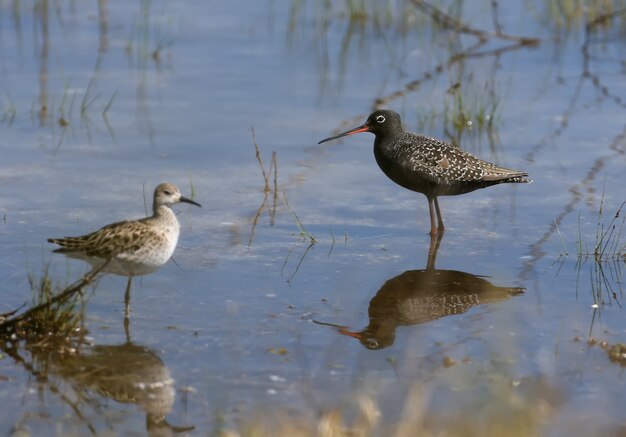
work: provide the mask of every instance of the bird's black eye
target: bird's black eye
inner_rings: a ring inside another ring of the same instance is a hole
[[[166,191],[165,189],[164,194],[169,195],[171,195],[171,192],[167,190]]]
[[[379,123],[384,123],[385,121],[385,117],[382,115],[380,115],[376,117],[376,121]]]

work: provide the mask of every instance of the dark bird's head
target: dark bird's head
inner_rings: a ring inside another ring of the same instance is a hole
[[[404,131],[402,127],[401,119],[399,114],[390,110],[378,110],[370,114],[366,122],[362,125],[342,133],[338,135],[321,140],[318,144],[319,144],[346,136],[362,132],[370,132],[375,134],[378,139],[387,138],[393,138],[403,133]]]

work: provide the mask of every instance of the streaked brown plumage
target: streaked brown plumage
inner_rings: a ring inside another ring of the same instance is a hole
[[[172,184],[163,183],[154,188],[153,215],[144,219],[117,222],[106,226],[92,233],[76,237],[52,238],[47,241],[63,246],[53,251],[75,258],[87,261],[97,269],[102,267],[103,271],[129,277],[126,292],[126,313],[128,317],[128,303],[132,277],[151,273],[157,270],[170,259],[177,245],[179,234],[179,223],[170,206],[179,202],[184,202],[199,206],[201,205],[181,195],[180,190]]]

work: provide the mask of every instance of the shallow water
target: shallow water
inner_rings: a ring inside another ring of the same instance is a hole
[[[626,197],[622,176],[625,163],[623,20],[619,18],[585,38],[583,22],[559,31],[541,3],[500,4],[499,19],[507,34],[541,37],[538,46],[518,46],[496,38],[475,49],[476,38],[443,30],[408,4],[407,21],[400,20],[401,1],[386,16],[383,10],[360,21],[306,2],[100,2],[96,4],[2,2],[0,20],[1,127],[0,198],[0,314],[33,300],[28,275],[40,276],[48,264],[52,278],[64,286],[88,271],[86,264],[54,255],[45,238],[88,233],[112,221],[143,216],[155,184],[169,180],[204,207],[178,207],[182,235],[172,263],[134,282],[129,346],[122,324],[125,277],[104,276],[86,293],[83,314],[89,342],[73,358],[18,349],[20,358],[0,351],[0,428],[4,434],[22,430],[36,434],[52,428],[57,434],[128,433],[170,426],[202,435],[235,428],[280,411],[314,420],[316,414],[337,408],[351,418],[363,395],[377,403],[383,428],[407,420],[406,408],[419,391],[424,429],[450,429],[451,417],[475,434],[517,427],[521,432],[602,434],[623,429],[624,375],[621,365],[610,360],[604,348],[587,340],[626,343],[622,301],[623,259],[600,262],[576,256],[579,238],[592,252],[599,222],[606,228]],[[364,134],[317,146],[319,139],[362,123],[378,100],[401,114],[407,129],[454,141],[485,159],[527,171],[535,181],[530,185],[503,185],[440,201],[447,228],[434,265],[466,291],[494,286],[525,289],[524,293],[462,304],[431,319],[410,311],[432,305],[451,287],[429,278],[418,292],[384,292],[404,273],[420,284],[430,254],[426,198],[395,186],[379,170],[372,156],[373,136]],[[388,315],[385,334],[372,351],[344,332],[362,332],[380,311]],[[264,200],[264,182],[255,154],[252,125],[266,171],[276,150],[278,192]],[[466,4],[461,18],[474,28],[493,29],[488,1],[479,6]],[[473,127],[461,129],[448,121],[462,101]],[[314,238],[302,237],[290,208]],[[127,361],[126,371],[106,366],[105,362]],[[105,368],[86,379],[78,369]],[[452,55],[470,50],[464,59]]]

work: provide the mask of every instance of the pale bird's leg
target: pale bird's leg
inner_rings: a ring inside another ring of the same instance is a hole
[[[128,282],[127,285],[125,292],[125,306],[124,327],[127,338],[129,338],[129,334],[130,312],[130,293],[132,281],[132,276],[129,276]]]

